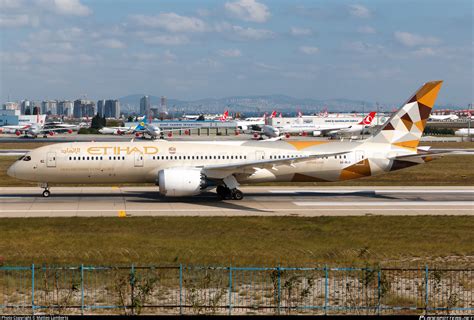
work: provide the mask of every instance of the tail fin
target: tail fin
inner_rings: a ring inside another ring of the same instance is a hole
[[[228,117],[229,111],[227,110],[226,109],[220,119],[222,121],[226,121]]]
[[[426,83],[397,111],[369,141],[379,143],[387,143],[410,149],[417,148],[428,119],[443,81],[432,81]]]
[[[370,125],[372,122],[376,114],[376,112],[370,112],[366,117],[357,124],[362,125]]]
[[[275,111],[276,110],[272,111],[270,118],[275,118],[277,116],[277,112]]]

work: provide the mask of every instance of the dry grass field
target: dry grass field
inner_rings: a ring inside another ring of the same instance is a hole
[[[6,265],[30,264],[122,264],[212,264],[240,266],[271,266],[280,264],[286,266],[307,266],[319,264],[362,265],[369,263],[381,263],[386,265],[419,264],[428,262],[432,265],[439,261],[444,264],[454,261],[459,265],[463,261],[471,264],[474,253],[474,216],[419,216],[409,217],[367,216],[363,217],[325,217],[309,218],[287,217],[144,217],[122,218],[38,218],[0,219],[0,255]]]

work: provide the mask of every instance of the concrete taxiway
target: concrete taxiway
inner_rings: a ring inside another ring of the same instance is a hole
[[[0,189],[0,217],[72,217],[76,216],[91,217],[105,216],[110,217],[145,216],[302,216],[306,217],[317,216],[404,215],[474,215],[474,187],[468,187],[297,187],[241,187],[246,197],[241,201],[219,201],[214,193],[209,192],[195,197],[179,198],[165,198],[158,196],[158,187],[51,187],[51,198],[42,198],[40,188],[32,187],[9,187]]]

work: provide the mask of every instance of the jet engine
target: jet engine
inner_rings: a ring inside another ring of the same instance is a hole
[[[161,195],[171,197],[191,196],[199,194],[204,189],[207,187],[206,180],[200,169],[178,168],[172,168],[170,169],[164,169],[159,171],[157,180],[159,187],[159,191]]]
[[[321,131],[313,131],[313,136],[319,136],[323,133]]]

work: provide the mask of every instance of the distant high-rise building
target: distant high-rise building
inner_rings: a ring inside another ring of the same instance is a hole
[[[97,113],[102,117],[104,116],[105,110],[105,100],[101,99],[103,100],[98,100],[97,103]]]
[[[31,102],[28,100],[22,100],[20,106],[21,114],[23,115],[28,112],[26,111],[29,110],[29,114],[31,114]]]
[[[118,100],[106,100],[105,103],[104,112],[104,116],[107,118],[119,118],[120,116],[120,104]]]
[[[166,114],[168,113],[167,106],[167,97],[165,96],[161,96],[160,101],[161,113]]]
[[[74,101],[73,114],[74,117],[76,118],[89,117],[93,117],[95,114],[95,104],[93,101],[81,99],[79,99]]]
[[[41,113],[44,114],[57,114],[57,101],[53,100],[44,100],[46,101],[42,101],[41,108]]]
[[[146,115],[148,116],[150,112],[150,100],[149,96],[145,96],[141,98],[140,103],[140,114],[142,115]]]
[[[19,106],[17,102],[7,102],[3,104],[3,110],[20,110]]]
[[[65,101],[59,101],[57,105],[57,114],[62,116],[71,117],[73,116],[73,102],[68,100],[63,100]]]

